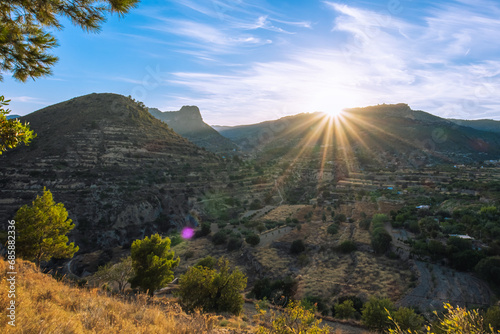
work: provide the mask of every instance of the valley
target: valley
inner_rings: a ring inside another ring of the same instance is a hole
[[[198,108],[188,107],[172,113],[152,111],[139,102],[114,94],[91,94],[55,105],[26,116],[38,136],[30,146],[17,148],[0,156],[0,218],[6,223],[20,206],[31,202],[45,187],[51,190],[57,202],[63,202],[76,226],[69,236],[81,249],[71,260],[52,260],[46,267],[89,283],[99,266],[116,262],[130,251],[132,242],[155,233],[177,240],[172,249],[182,261],[173,273],[177,279],[206,256],[227,258],[232,266],[240,269],[249,280],[244,295],[253,302],[264,297],[279,305],[281,296],[316,304],[317,313],[333,324],[340,321],[335,315],[335,306],[344,298],[357,298],[365,303],[373,296],[389,299],[398,306],[412,307],[427,317],[448,301],[460,306],[488,308],[496,302],[499,286],[481,268],[481,262],[500,256],[500,227],[498,217],[500,194],[500,138],[498,134],[465,127],[420,111],[413,111],[406,105],[383,105],[346,111],[343,118],[329,118],[318,113],[304,114],[250,126],[218,128],[220,134],[203,122]],[[355,326],[345,331],[356,333],[369,331],[360,324],[361,313],[357,311],[351,320]],[[182,239],[178,234],[186,228],[205,233]],[[275,281],[287,287],[264,292],[262,286],[271,286]],[[389,239],[380,246],[377,233],[389,235]],[[187,140],[176,132],[184,131],[188,131]]]

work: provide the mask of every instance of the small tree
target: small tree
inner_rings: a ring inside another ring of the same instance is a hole
[[[119,293],[123,293],[127,284],[129,280],[133,275],[134,271],[132,264],[132,260],[130,256],[124,258],[119,262],[113,265],[109,263],[104,266],[99,267],[97,272],[92,276],[101,282],[107,283],[111,283],[113,282],[117,284]]]
[[[391,323],[387,315],[387,310],[392,314],[394,307],[393,303],[387,298],[381,299],[375,297],[371,297],[369,301],[364,304],[362,311],[362,320],[363,324],[371,329],[382,331],[388,328]]]
[[[132,243],[131,252],[132,263],[135,274],[129,281],[131,284],[132,288],[140,287],[142,291],[147,292],[152,296],[156,290],[163,287],[167,284],[172,281],[174,277],[172,269],[179,266],[180,258],[174,259],[174,252],[170,251],[171,242],[169,238],[162,239],[159,234],[155,234],[142,240],[136,240]]]
[[[59,258],[71,258],[79,248],[72,243],[68,244],[68,237],[66,236],[75,226],[69,218],[67,211],[62,203],[55,203],[52,195],[50,191],[44,188],[42,197],[37,196],[31,206],[25,205],[18,210],[14,218],[16,222],[16,228],[18,232],[16,243],[17,254],[27,260],[34,261],[38,267],[41,261],[49,261],[52,257]]]
[[[338,233],[338,225],[334,223],[330,225],[329,225],[327,229],[327,233],[331,234],[333,235]]]
[[[402,307],[392,313],[392,317],[395,322],[397,322],[402,330],[411,330],[416,331],[422,328],[424,322],[424,318],[420,315],[416,314],[414,310],[410,308]]]
[[[256,246],[260,243],[260,238],[259,236],[255,234],[250,234],[252,235],[247,236],[245,240],[249,245]]]
[[[352,300],[345,300],[344,302],[340,304],[336,304],[334,308],[336,317],[342,319],[346,319],[351,318],[355,315],[356,311],[355,307],[354,309],[354,304]]]
[[[245,302],[241,294],[246,287],[247,279],[241,271],[237,268],[230,270],[228,259],[220,258],[214,268],[199,266],[191,267],[180,279],[180,288],[178,292],[182,305],[190,311],[200,308],[207,312],[228,312],[239,315]]]
[[[293,241],[291,245],[290,252],[293,254],[299,254],[304,251],[305,251],[305,246],[303,240],[299,239],[298,239],[294,241]]]

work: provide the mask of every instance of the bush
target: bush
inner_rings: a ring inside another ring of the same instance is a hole
[[[363,324],[371,329],[382,331],[386,330],[391,324],[387,312],[388,310],[391,314],[394,309],[394,305],[388,298],[381,299],[373,297],[363,306],[362,313],[362,320]]]
[[[287,308],[282,311],[271,311],[271,317],[269,326],[264,327],[264,326],[259,327],[258,334],[299,333],[305,333],[326,334],[331,332],[331,328],[327,326],[320,327],[321,320],[316,319],[314,313],[302,307],[300,303],[291,302]],[[265,315],[266,311],[258,309],[260,315]]]
[[[211,224],[207,222],[203,222],[205,223],[202,223],[201,228],[200,230],[196,231],[195,236],[195,238],[198,238],[206,236],[211,233]]]
[[[407,331],[407,330],[416,331],[422,328],[424,322],[424,318],[420,315],[416,314],[414,310],[410,308],[402,307],[395,311],[392,315],[392,319],[397,322],[401,329]]]
[[[346,254],[349,253],[353,252],[357,250],[357,246],[356,246],[355,242],[354,242],[350,240],[345,240],[345,241],[341,243],[338,247],[338,250],[341,252]]]
[[[304,251],[305,251],[305,247],[304,242],[300,239],[293,241],[291,246],[290,251],[293,254],[299,254]]]
[[[390,248],[391,244],[392,238],[385,230],[381,231],[382,230],[377,230],[373,232],[372,237],[371,243],[372,247],[376,253],[381,254],[385,253]]]
[[[354,304],[352,300],[346,300],[341,303],[342,304],[337,304],[334,306],[335,312],[335,316],[338,318],[343,319],[347,319],[351,318],[355,315],[356,311],[355,307],[354,309]]]
[[[338,233],[338,228],[337,224],[334,223],[334,224],[329,225],[327,229],[327,233],[330,234],[334,235]]]
[[[244,300],[241,293],[246,287],[247,279],[241,271],[237,268],[230,270],[228,259],[220,258],[213,269],[201,266],[191,267],[180,279],[178,295],[182,304],[187,310],[192,311],[198,308],[202,308],[206,312],[229,312],[235,314],[239,314],[243,308]]]
[[[367,218],[363,218],[359,223],[359,227],[362,229],[367,230],[370,228],[371,223],[371,219]]]
[[[345,214],[337,214],[333,217],[334,221],[334,222],[338,223],[342,222],[346,222],[347,218]]]
[[[252,235],[247,236],[245,240],[249,245],[254,246],[258,245],[260,242],[260,238],[259,236],[255,234],[250,234]]]
[[[327,306],[325,302],[321,297],[315,296],[306,296],[301,302],[301,306],[310,311],[315,311],[319,312],[324,316],[328,316],[329,311]]]
[[[226,232],[221,230],[214,234],[212,238],[212,243],[215,245],[221,245],[225,243],[226,243],[228,238]]]
[[[228,242],[227,249],[228,251],[232,251],[237,250],[241,248],[243,242],[241,238],[233,237],[231,237]]]
[[[480,275],[486,280],[493,283],[499,284],[498,278],[500,277],[500,256],[493,257],[488,257],[481,260],[475,267],[475,271]]]
[[[492,326],[494,330],[500,331],[500,307],[498,306],[491,306],[487,311],[484,317],[484,318],[485,327],[487,328],[491,325]]]

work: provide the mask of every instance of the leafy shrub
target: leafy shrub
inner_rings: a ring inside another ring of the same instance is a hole
[[[305,251],[305,247],[304,242],[300,239],[296,239],[298,240],[293,241],[291,246],[290,251],[293,254],[299,254],[304,251]]]
[[[250,234],[252,235],[247,236],[245,240],[249,245],[254,246],[258,245],[260,242],[260,238],[259,236],[255,234]]]
[[[244,300],[241,293],[246,287],[247,279],[243,273],[236,268],[231,270],[228,259],[220,258],[213,269],[201,266],[191,267],[185,274],[180,277],[178,295],[183,306],[190,311],[200,308],[207,312],[229,312],[235,314],[239,314],[243,308]]]
[[[341,303],[342,304],[337,304],[334,306],[335,312],[335,316],[338,318],[343,319],[347,319],[351,318],[355,315],[356,311],[355,307],[354,309],[354,304],[352,300],[346,300]]]
[[[380,299],[372,296],[368,302],[364,304],[362,311],[362,320],[363,324],[371,329],[382,331],[386,330],[391,324],[391,323],[388,317],[387,311],[392,312],[394,309],[394,305],[388,298]]]
[[[226,231],[221,230],[214,234],[212,238],[212,243],[215,245],[221,245],[225,243],[226,243],[228,238],[226,233],[224,232]]]
[[[231,237],[228,242],[227,249],[228,251],[232,251],[237,250],[241,248],[243,242],[241,238],[233,237]]]
[[[338,225],[334,223],[334,224],[329,225],[327,229],[327,233],[334,235],[338,233]]]
[[[356,246],[355,242],[354,242],[350,240],[345,240],[338,246],[338,250],[341,252],[346,254],[349,253],[353,252],[357,250],[357,246]]]

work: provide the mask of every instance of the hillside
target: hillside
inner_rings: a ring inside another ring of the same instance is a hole
[[[477,130],[493,132],[498,133],[500,133],[500,121],[492,120],[489,119],[473,120],[448,119],[450,121],[458,125],[472,128]]]
[[[447,162],[452,163],[466,163],[500,158],[500,136],[496,133],[474,129],[466,126],[462,126],[422,111],[412,110],[407,104],[385,105],[386,104],[363,108],[346,109],[338,118],[330,119],[323,113],[303,114],[252,125],[233,127],[218,127],[220,133],[247,150],[256,150],[262,154],[271,151],[275,154],[284,155],[299,146],[328,146],[345,151],[341,159],[354,159],[356,163],[362,166],[377,165],[394,165],[418,167],[423,165]]]
[[[166,123],[175,131],[199,146],[205,148],[210,151],[218,153],[224,153],[233,152],[237,149],[236,145],[226,138],[222,136],[215,130],[203,121],[199,108],[195,106],[183,106],[179,111],[163,112],[155,108],[149,108],[148,111],[155,117]]]
[[[32,201],[46,187],[53,192],[55,200],[64,203],[77,227],[70,236],[79,245],[82,252],[124,245],[152,231],[165,232],[172,227],[186,225],[190,220],[189,213],[194,207],[192,198],[203,194],[206,189],[225,184],[225,172],[215,174],[221,163],[218,157],[196,146],[176,133],[165,124],[151,116],[141,105],[126,97],[113,94],[89,94],[42,109],[21,119],[30,123],[37,136],[29,147],[23,146],[0,156],[0,218],[3,223],[12,218],[19,207]]]
[[[11,319],[3,315],[0,320],[0,332],[5,333],[20,333],[19,329],[25,333],[167,333],[175,334],[194,333],[223,333],[225,329],[216,329],[216,319],[213,315],[187,314],[183,312],[177,304],[173,302],[159,304],[150,303],[144,295],[129,302],[125,299],[108,296],[96,289],[80,289],[56,280],[52,276],[40,273],[31,262],[19,260],[16,265],[19,279],[16,283],[16,327],[9,326],[7,322]],[[9,305],[8,286],[5,280],[8,272],[8,263],[0,258],[0,307],[5,311]]]

